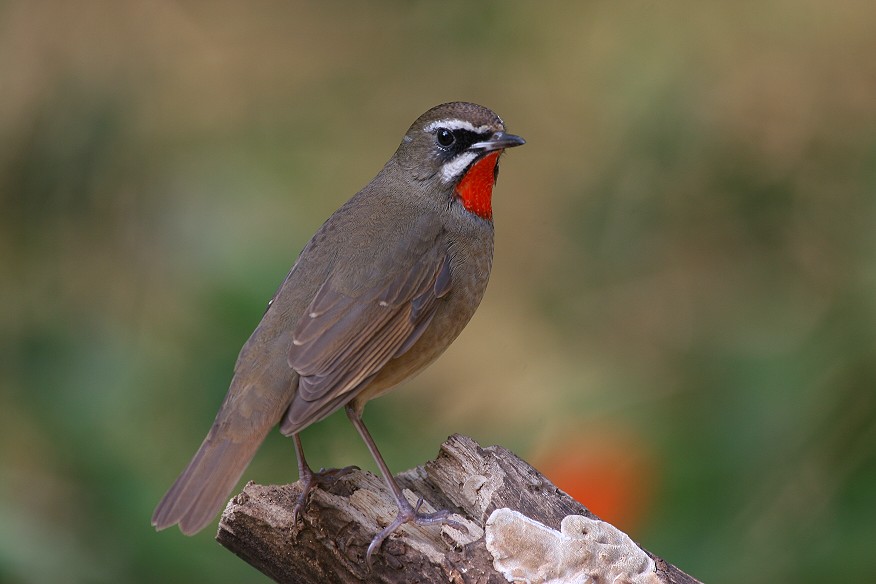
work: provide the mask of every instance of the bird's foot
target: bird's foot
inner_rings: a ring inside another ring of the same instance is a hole
[[[317,473],[306,467],[299,478],[299,482],[301,485],[301,491],[292,509],[293,525],[297,526],[300,518],[303,514],[309,500],[312,491],[318,488],[325,490],[329,489],[337,481],[353,471],[360,470],[358,466],[353,465],[337,469],[321,469]]]
[[[446,509],[431,513],[420,513],[419,510],[424,501],[421,496],[413,508],[405,499],[398,501],[399,511],[395,519],[373,538],[367,550],[366,559],[369,570],[372,564],[372,556],[381,546],[388,537],[406,523],[413,523],[417,525],[448,525],[460,531],[469,532],[461,523],[450,518],[451,513]]]

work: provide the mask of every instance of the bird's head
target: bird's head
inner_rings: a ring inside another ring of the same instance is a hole
[[[395,155],[398,164],[414,181],[429,184],[431,191],[447,197],[447,204],[460,204],[468,211],[488,221],[492,219],[491,196],[498,173],[498,159],[504,149],[525,144],[521,137],[506,133],[504,124],[500,117],[488,108],[467,102],[451,102],[434,107],[423,114],[411,125]]]

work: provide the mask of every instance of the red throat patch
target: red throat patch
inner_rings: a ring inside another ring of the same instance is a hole
[[[471,166],[456,187],[456,193],[465,208],[469,211],[487,220],[492,220],[492,210],[491,206],[492,190],[495,183],[495,169],[501,150],[486,155]]]

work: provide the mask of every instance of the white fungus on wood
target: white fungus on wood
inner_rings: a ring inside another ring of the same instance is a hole
[[[608,523],[579,515],[569,515],[562,519],[560,531],[555,530],[516,511],[506,508],[494,510],[485,524],[486,546],[494,559],[494,567],[510,582],[524,582],[528,584],[660,584],[654,561],[624,533]]]

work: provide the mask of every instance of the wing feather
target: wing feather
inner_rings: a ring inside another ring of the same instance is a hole
[[[299,373],[298,390],[283,426],[284,432],[295,431],[322,417],[353,398],[371,381],[390,360],[407,352],[428,327],[438,306],[438,300],[450,292],[452,281],[448,250],[441,245],[430,245],[408,269],[399,272],[384,285],[361,291],[357,294],[346,292],[329,277],[319,290],[293,333],[293,343],[288,355],[289,365]]]

